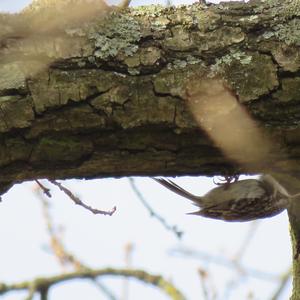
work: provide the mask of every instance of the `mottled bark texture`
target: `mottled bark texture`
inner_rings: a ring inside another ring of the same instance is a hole
[[[75,1],[53,1],[39,0],[18,15],[0,15],[0,181],[3,191],[11,184],[35,178],[89,178],[140,175],[211,175],[231,173],[272,171],[291,174],[295,179],[300,178],[300,50],[300,1],[251,1],[247,3],[231,3],[216,5],[197,4],[178,8],[154,6],[123,10],[113,7],[108,7],[98,0],[90,1],[76,9]],[[246,168],[226,158],[195,122],[186,104],[187,86],[216,76],[222,79],[257,123],[264,134],[273,141],[273,147],[268,149],[268,161]],[[293,235],[297,241],[300,234],[300,220],[296,212],[299,208],[295,207],[290,213]],[[299,293],[298,264],[295,264],[295,294]]]

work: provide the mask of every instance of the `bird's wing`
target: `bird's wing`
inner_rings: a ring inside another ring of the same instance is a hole
[[[238,201],[243,199],[248,198],[252,199],[265,197],[268,193],[261,181],[254,179],[246,179],[242,180],[228,184],[223,184],[211,190],[206,194],[202,197],[204,206],[210,206],[218,203],[229,202],[233,200],[237,200]]]
[[[261,198],[247,198],[225,202],[220,203],[207,207],[202,208],[198,211],[189,214],[199,215],[205,217],[227,221],[236,222],[241,222],[250,221],[262,218],[272,217],[282,212],[286,207],[285,205],[273,206],[271,205],[270,201],[274,201],[269,198],[265,197]]]

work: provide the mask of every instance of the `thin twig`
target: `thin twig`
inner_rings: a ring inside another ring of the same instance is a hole
[[[127,243],[125,246],[125,266],[128,270],[129,269],[132,267],[132,262],[133,244],[131,243]],[[129,282],[128,278],[124,278],[123,283],[123,288],[121,300],[128,300],[129,298]]]
[[[150,216],[155,218],[169,231],[173,232],[179,240],[182,237],[183,233],[183,231],[179,230],[178,229],[176,225],[169,225],[164,218],[154,211],[152,208],[145,199],[137,187],[133,178],[129,178],[129,182],[133,190],[137,197],[148,211],[150,215]]]
[[[204,300],[209,300],[209,293],[208,289],[206,285],[207,277],[208,276],[207,271],[204,270],[199,268],[198,271],[198,273],[200,278],[201,286],[204,298]]]
[[[60,183],[55,180],[48,179],[49,182],[56,186],[62,191],[77,205],[81,206],[86,209],[95,214],[109,215],[110,216],[114,214],[116,210],[116,206],[114,207],[109,211],[105,211],[93,208],[89,206],[84,203],[68,189],[65,187]]]
[[[42,190],[44,194],[48,196],[50,199],[52,196],[50,192],[50,189],[45,187],[44,185],[40,183],[40,181],[36,179],[35,181]]]
[[[242,243],[240,248],[238,250],[233,259],[233,261],[235,261],[237,263],[241,260],[244,255],[246,251],[249,247],[249,245],[256,233],[258,228],[261,223],[259,220],[257,220],[250,223],[250,226]]]

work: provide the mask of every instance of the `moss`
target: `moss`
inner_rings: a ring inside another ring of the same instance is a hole
[[[61,162],[65,162],[78,160],[78,159],[91,153],[93,148],[92,143],[87,141],[83,142],[80,138],[72,137],[42,137],[38,144],[35,148],[32,154],[31,160],[34,161]]]
[[[34,113],[32,107],[31,98],[23,98],[19,96],[5,96],[7,97],[0,97],[0,110],[3,115],[0,122],[0,132],[6,132],[14,128],[24,128],[29,127],[34,119]],[[2,99],[4,98],[7,100],[5,101]]]
[[[282,79],[281,85],[281,89],[275,93],[274,92],[273,97],[277,99],[281,102],[297,101],[298,103],[300,100],[300,77],[295,77],[297,78],[286,78]]]
[[[21,161],[27,161],[29,157],[33,146],[28,143],[26,143],[24,139],[16,137],[17,138],[8,138],[5,140],[5,144],[10,158],[10,162]]]

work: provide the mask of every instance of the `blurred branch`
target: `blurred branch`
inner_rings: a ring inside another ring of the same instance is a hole
[[[48,300],[48,295],[49,287],[46,287],[40,290],[40,300]]]
[[[170,299],[177,300],[184,300],[186,299],[182,293],[170,282],[165,279],[159,275],[153,275],[149,273],[142,270],[134,270],[111,268],[106,268],[102,269],[83,269],[63,274],[55,275],[57,276],[41,277],[37,278],[31,281],[26,281],[13,284],[8,284],[0,283],[0,295],[4,295],[5,293],[13,291],[28,290],[33,286],[38,291],[47,287],[48,289],[52,286],[56,284],[76,279],[88,279],[107,276],[134,278],[142,282],[153,286],[158,288],[170,297]]]
[[[212,300],[216,299],[216,292],[214,288],[208,288],[208,279],[209,275],[207,271],[208,270],[205,270],[200,268],[199,267],[198,272],[200,278],[201,286],[204,298],[204,300],[207,300],[212,299]],[[210,295],[211,293],[211,297]]]
[[[125,266],[128,270],[129,269],[132,267],[132,256],[133,250],[134,248],[132,243],[127,243],[125,246]],[[122,300],[126,300],[130,299],[129,296],[129,280],[126,278],[125,278],[123,283]]]
[[[277,289],[274,294],[271,298],[271,300],[279,300],[280,298],[280,296],[287,284],[289,280],[290,278],[291,280],[292,267],[288,267],[290,268],[281,276],[281,281]]]
[[[28,289],[28,294],[25,299],[26,300],[32,300],[36,291],[36,287],[33,285],[31,285]]]
[[[84,203],[68,189],[65,187],[60,183],[55,180],[48,179],[49,182],[56,186],[62,191],[77,205],[81,206],[94,214],[110,215],[109,216],[113,215],[116,210],[116,207],[114,207],[109,211],[105,211],[96,209],[89,206]]]
[[[50,189],[45,187],[40,181],[36,179],[35,181],[43,192],[47,197],[51,198],[52,196],[50,192]]]
[[[148,203],[145,199],[142,194],[137,187],[134,179],[133,178],[129,178],[129,182],[131,187],[139,200],[140,200],[143,205],[148,211],[150,215],[150,216],[155,218],[169,231],[173,232],[179,240],[182,237],[183,233],[182,231],[178,229],[176,225],[169,225],[165,219],[153,210],[153,209]]]
[[[61,239],[56,233],[56,231],[52,223],[52,222],[49,211],[49,202],[40,194],[38,194],[39,197],[42,203],[42,206],[44,218],[47,226],[47,230],[50,237],[51,243],[50,241],[51,247],[51,248],[55,256],[58,260],[61,265],[63,266],[68,263],[72,265],[77,269],[84,268],[84,267],[75,257],[75,256],[68,252],[65,248]]]
[[[202,260],[206,262],[207,263],[212,263],[223,266],[227,268],[233,269],[237,269],[236,267],[236,263],[232,262],[232,260],[225,258],[226,257],[211,255],[211,254],[199,251],[192,250],[187,248],[183,248],[179,249],[173,249],[170,254],[177,254],[190,258],[194,258]],[[273,274],[250,268],[247,268],[243,266],[243,270],[245,270],[244,276],[245,275],[246,276],[253,277],[264,280],[269,281],[277,281],[280,277],[279,275]]]
[[[64,247],[62,239],[56,234],[56,231],[53,226],[51,217],[49,211],[49,203],[42,194],[36,193],[40,199],[42,203],[43,213],[45,221],[47,225],[47,229],[51,240],[51,247],[54,254],[63,267],[66,263],[73,265],[76,270],[83,269],[90,269],[84,265],[72,254]],[[106,295],[108,299],[112,300],[116,300],[116,298],[110,290],[103,284],[95,279],[91,279],[96,287],[97,287]],[[48,299],[44,297],[45,293],[47,298],[48,289],[45,291],[41,292],[41,299]],[[39,184],[39,186],[44,192],[44,189],[49,190],[49,189],[44,187],[43,185]]]
[[[249,223],[249,228],[242,243],[240,248],[238,250],[233,259],[233,261],[239,264],[240,261],[244,255],[249,246],[249,245],[255,234],[256,233],[259,226],[261,224],[259,220],[257,220]]]
[[[258,220],[257,221],[251,222],[250,222],[247,233],[246,234],[244,238],[240,247],[234,257],[233,256],[232,263],[234,264],[233,268],[238,272],[238,276],[237,276],[228,282],[225,289],[223,299],[230,299],[231,297],[231,292],[235,290],[239,284],[241,284],[242,280],[246,278],[248,275],[247,271],[242,265],[241,261],[247,250],[258,228],[259,224],[261,224]]]

